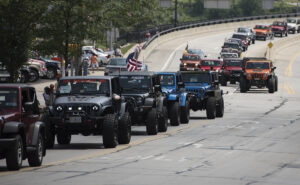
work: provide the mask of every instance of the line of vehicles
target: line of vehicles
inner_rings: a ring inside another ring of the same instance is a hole
[[[59,78],[55,94],[56,98],[54,105],[48,107],[41,116],[35,89],[25,84],[0,84],[0,159],[6,159],[7,169],[12,170],[18,170],[22,165],[23,159],[28,159],[29,166],[40,166],[46,153],[46,148],[53,148],[55,143],[55,137],[59,145],[66,145],[71,143],[72,135],[81,134],[85,136],[94,135],[102,135],[102,142],[105,148],[113,148],[120,144],[130,144],[132,125],[144,125],[147,135],[155,135],[159,132],[166,132],[169,125],[176,126],[189,123],[191,110],[195,111],[204,110],[208,119],[222,118],[224,114],[224,105],[223,92],[219,85],[227,86],[228,81],[233,84],[239,82],[240,92],[247,92],[252,86],[263,87],[268,87],[270,94],[278,90],[278,78],[274,72],[275,68],[271,61],[265,58],[241,58],[242,52],[246,50],[250,44],[254,44],[260,32],[249,28],[239,28],[230,40],[225,40],[219,59],[207,59],[201,50],[190,49],[182,56],[179,71],[171,72],[156,72],[148,71],[146,67],[141,71],[129,72],[125,70],[106,69],[105,76],[76,76]],[[124,59],[116,58],[116,64],[124,62]],[[228,53],[233,55],[227,56],[222,53]]]

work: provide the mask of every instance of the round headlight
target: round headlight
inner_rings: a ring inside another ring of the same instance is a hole
[[[68,110],[71,111],[72,111],[72,107],[68,107]]]
[[[58,105],[56,108],[57,111],[60,112],[64,109],[63,108],[61,105]]]
[[[78,110],[81,111],[82,109],[82,107],[78,107]]]
[[[99,109],[99,107],[95,105],[92,107],[93,112],[94,111],[98,111]]]
[[[200,90],[201,95],[202,94],[204,93],[204,89],[202,87]]]

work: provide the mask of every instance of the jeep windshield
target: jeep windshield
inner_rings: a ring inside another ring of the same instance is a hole
[[[58,91],[60,95],[88,95],[101,94],[105,94],[110,93],[109,81],[105,79],[67,79],[65,80],[63,79],[59,81],[58,88],[57,92]]]
[[[249,29],[247,28],[238,28],[237,32],[242,33],[248,33],[249,31]]]
[[[269,63],[267,62],[248,62],[246,65],[246,69],[269,69]]]
[[[240,61],[226,61],[226,66],[240,67],[241,67],[242,62]]]
[[[182,60],[198,61],[200,60],[200,57],[197,55],[183,55]]]
[[[146,92],[150,91],[151,87],[151,76],[120,76],[120,85],[122,88],[124,93],[125,92],[137,92],[143,91],[141,92]]]
[[[190,73],[184,73],[182,74],[183,82],[186,83],[210,83],[210,77],[209,73],[194,73],[196,74]]]
[[[0,88],[0,110],[4,109],[4,110],[8,108],[18,108],[19,101],[18,94],[18,89],[6,88]]]
[[[246,36],[244,35],[235,34],[231,37],[234,38],[244,40],[246,40]]]
[[[259,29],[266,30],[267,28],[267,26],[260,25],[256,25],[254,29]]]
[[[296,20],[294,19],[287,19],[287,23],[296,23]]]
[[[274,21],[273,26],[284,26],[284,23],[282,22],[275,22]]]
[[[126,66],[127,65],[126,60],[126,58],[111,58],[108,64],[106,65],[119,66]]]
[[[173,86],[174,84],[174,80],[175,82],[174,77],[174,75],[166,74],[161,74],[160,76],[159,74],[160,82],[161,86]]]
[[[230,48],[239,49],[239,45],[235,43],[224,43],[224,46],[222,47],[226,48]]]
[[[221,61],[215,60],[216,61],[212,60],[203,60],[201,63],[202,66],[220,66],[221,65],[220,62]]]
[[[235,53],[222,53],[221,56],[223,58],[238,58],[238,55]]]

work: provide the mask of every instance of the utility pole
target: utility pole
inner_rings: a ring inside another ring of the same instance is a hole
[[[175,0],[175,9],[174,14],[175,12],[174,19],[174,27],[177,27],[177,10],[178,0]]]
[[[110,50],[113,50],[113,46],[112,42],[113,38],[113,31],[112,22],[110,19]],[[112,0],[110,2],[111,10],[112,8]]]

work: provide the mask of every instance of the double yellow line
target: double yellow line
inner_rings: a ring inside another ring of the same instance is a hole
[[[298,52],[295,54],[294,54],[289,63],[285,71],[285,76],[291,78],[293,74],[292,72],[292,68],[293,64],[298,56],[300,55],[300,51]],[[294,95],[295,94],[295,90],[293,88],[288,82],[284,82],[283,84],[283,88],[288,92],[288,94]]]

